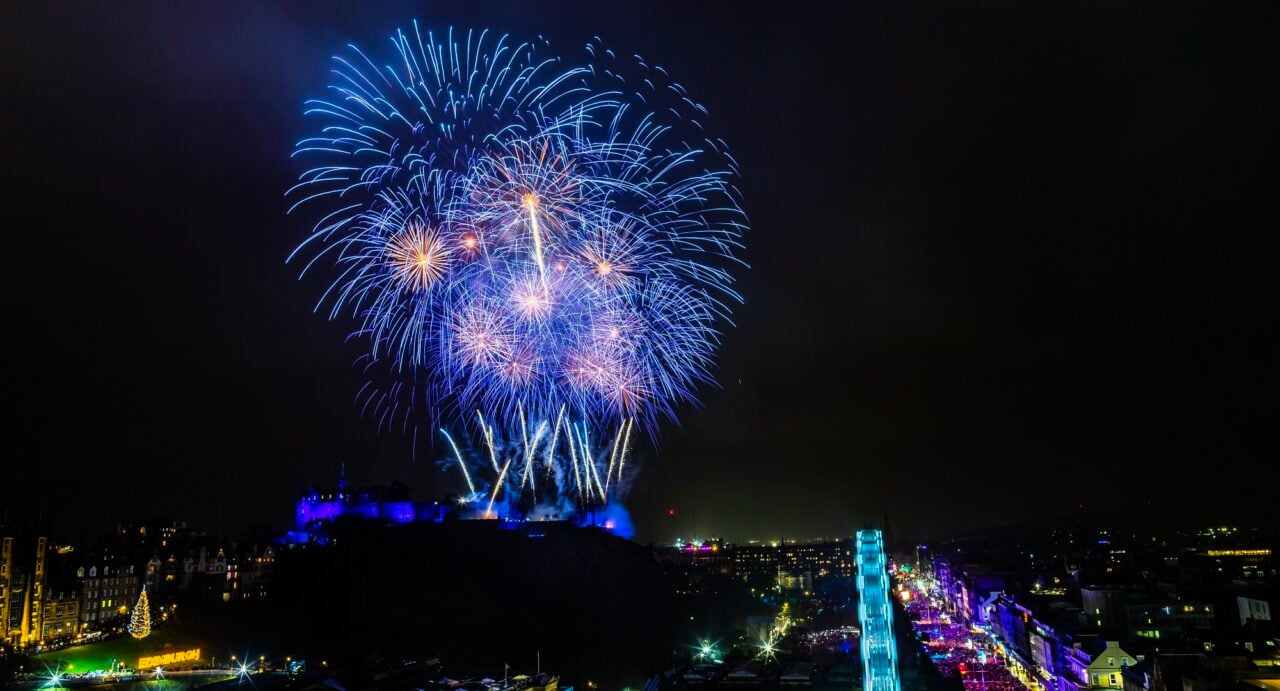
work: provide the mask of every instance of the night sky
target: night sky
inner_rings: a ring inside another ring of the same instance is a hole
[[[403,437],[377,434],[351,402],[360,381],[342,337],[353,325],[311,313],[319,285],[283,259],[309,228],[308,216],[286,217],[283,193],[299,172],[288,153],[305,130],[300,105],[328,84],[329,57],[350,41],[385,55],[391,30],[416,18],[426,27],[488,27],[523,37],[546,35],[561,54],[576,56],[591,36],[662,65],[711,111],[711,127],[735,150],[751,222],[744,306],[726,337],[715,389],[641,453],[645,464],[630,501],[642,541],[715,533],[733,539],[837,535],[889,513],[896,532],[939,533],[1092,508],[1255,503],[1275,462],[1274,340],[1263,335],[1275,317],[1274,254],[1262,248],[1277,228],[1280,57],[1278,13],[1222,15],[1222,4],[860,3],[619,3],[28,3],[0,8],[7,425],[0,504],[27,514],[42,509],[65,536],[93,535],[119,519],[165,515],[233,534],[257,521],[284,528],[300,487],[334,481],[343,462],[353,483],[407,481],[422,499],[458,488],[433,465],[443,450],[420,447],[415,462]]]

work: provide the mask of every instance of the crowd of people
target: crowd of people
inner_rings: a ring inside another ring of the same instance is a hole
[[[905,608],[911,620],[914,631],[925,647],[934,665],[944,677],[960,677],[967,691],[1028,691],[1025,685],[1016,678],[1006,665],[989,633],[982,629],[955,622],[936,599],[919,582],[907,581],[903,593]]]

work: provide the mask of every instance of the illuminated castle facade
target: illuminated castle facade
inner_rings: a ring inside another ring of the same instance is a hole
[[[286,534],[288,544],[327,543],[328,526],[339,519],[362,519],[394,524],[428,521],[438,522],[444,520],[448,508],[435,501],[416,502],[412,500],[410,488],[402,483],[393,483],[389,486],[349,487],[343,471],[335,487],[324,489],[308,488],[296,502],[295,529]]]
[[[440,523],[450,519],[499,518],[494,522],[502,529],[522,529],[532,523],[563,523],[581,528],[596,528],[627,538],[633,534],[630,518],[625,509],[618,505],[592,508],[567,517],[555,512],[538,513],[536,509],[528,515],[484,515],[452,501],[413,501],[409,486],[396,482],[388,486],[349,487],[343,472],[335,487],[325,489],[307,488],[296,502],[294,527],[279,542],[290,545],[329,543],[331,526],[338,521],[359,520],[391,525],[401,525],[413,523]]]

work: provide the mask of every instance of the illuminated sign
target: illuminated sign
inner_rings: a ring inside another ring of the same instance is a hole
[[[200,649],[192,649],[185,651],[142,657],[138,659],[137,669],[149,669],[187,662],[194,662],[200,659]]]

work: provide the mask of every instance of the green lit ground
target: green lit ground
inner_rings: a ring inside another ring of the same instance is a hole
[[[128,636],[88,645],[76,646],[37,655],[36,659],[52,667],[56,661],[61,663],[62,670],[73,673],[108,669],[113,659],[123,661],[131,668],[135,666],[139,657],[183,651],[202,647],[202,658],[207,662],[201,641],[192,636],[166,628],[158,630],[141,641]]]

